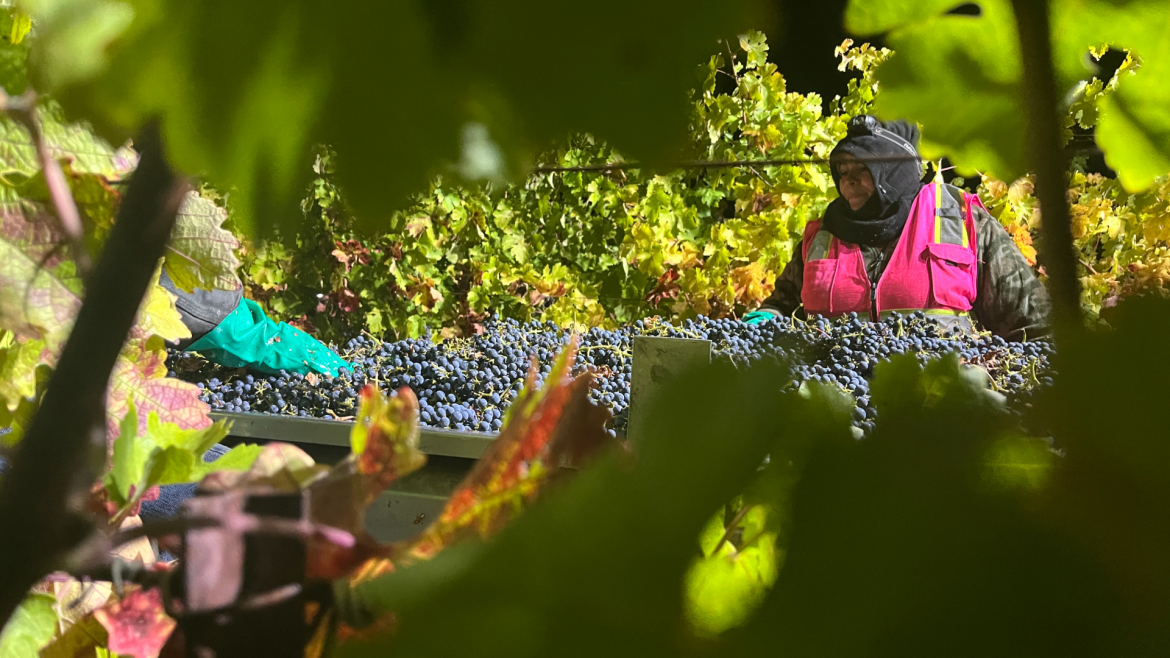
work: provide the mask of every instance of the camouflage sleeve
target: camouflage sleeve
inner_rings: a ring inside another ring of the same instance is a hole
[[[1001,224],[982,209],[975,208],[978,255],[978,288],[973,313],[983,328],[1005,339],[1018,340],[1043,336],[1049,331],[1050,300],[1047,291]]]
[[[804,265],[801,251],[798,249],[775,282],[773,294],[762,304],[760,310],[767,311],[788,317],[792,316],[802,305],[801,291],[803,286],[803,273]]]

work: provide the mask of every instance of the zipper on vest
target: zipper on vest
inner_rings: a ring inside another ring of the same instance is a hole
[[[878,318],[878,312],[876,304],[876,292],[877,282],[871,282],[871,321],[876,322]]]

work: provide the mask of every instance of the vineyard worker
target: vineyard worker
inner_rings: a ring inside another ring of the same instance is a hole
[[[336,376],[338,369],[351,367],[330,349],[304,332],[285,323],[277,323],[268,318],[257,303],[242,296],[242,286],[234,291],[197,289],[186,293],[175,285],[164,269],[159,283],[177,297],[176,305],[184,323],[193,335],[178,346],[186,351],[197,352],[213,362],[232,368],[246,367],[272,376],[282,371],[305,374],[313,372]]]
[[[828,205],[823,217],[806,225],[801,248],[777,279],[773,295],[760,308],[743,319],[753,325],[774,316],[792,316],[802,305],[805,314],[831,317],[851,313],[875,319],[897,312],[922,311],[946,324],[971,329],[975,324],[1007,340],[1021,340],[1042,335],[1047,330],[1050,301],[1046,290],[1001,224],[987,212],[977,196],[943,183],[923,183],[922,161],[917,151],[918,127],[903,121],[881,123],[871,116],[858,116],[850,122],[847,135],[830,154],[830,169],[840,197]]]

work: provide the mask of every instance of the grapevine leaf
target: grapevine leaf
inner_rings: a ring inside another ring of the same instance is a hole
[[[252,467],[262,450],[262,446],[251,444],[241,444],[233,447],[227,452],[212,462],[208,463],[199,458],[196,462],[191,481],[199,481],[209,473],[223,471],[247,471]]]
[[[176,626],[176,622],[167,615],[163,608],[161,594],[157,589],[136,589],[123,598],[95,611],[93,616],[108,632],[108,648],[112,653],[140,658],[156,658]]]
[[[1170,603],[1163,594],[1170,590],[1170,571],[1160,558],[1170,547],[1170,444],[1165,429],[1165,404],[1170,388],[1161,373],[1170,365],[1170,348],[1161,331],[1170,319],[1170,305],[1166,301],[1140,297],[1122,301],[1111,318],[1113,332],[1089,332],[1080,340],[1060,348],[1056,380],[1050,396],[1040,402],[1044,421],[1052,430],[1066,456],[1052,473],[1046,493],[1057,500],[1058,523],[1097,557],[1114,576],[1114,589],[1122,598],[1122,611],[1110,631],[1127,639],[1116,651],[1130,654],[1146,649],[1162,654],[1170,644],[1164,629],[1156,622],[1170,614]]]
[[[387,552],[365,531],[365,508],[395,480],[418,469],[425,463],[426,457],[418,448],[418,403],[413,391],[403,387],[390,397],[385,396],[376,385],[367,385],[362,391],[357,420],[351,434],[352,453],[325,476],[309,485],[311,518],[314,522],[346,531],[358,540],[352,545],[342,547],[324,537],[316,537],[309,543],[308,570],[311,578],[332,579],[342,577],[368,560]]]
[[[49,101],[40,105],[38,113],[43,133],[51,154],[55,159],[67,161],[72,172],[83,175],[97,175],[111,181],[121,179],[129,170],[125,159],[119,156],[114,148],[93,133],[89,127],[83,124],[70,124],[65,122],[60,107]],[[39,173],[41,169],[35,146],[26,127],[10,118],[2,118],[0,122],[0,172],[7,176],[15,174],[30,179]]]
[[[44,341],[13,339],[8,347],[0,349],[0,397],[6,399],[8,410],[15,410],[20,401],[30,399],[36,396],[38,366],[50,360],[51,355],[46,353]]]
[[[191,481],[196,469],[196,464],[199,460],[192,452],[173,446],[166,446],[153,451],[147,459],[144,468],[147,483],[168,484],[185,483]]]
[[[897,54],[877,70],[882,90],[875,103],[875,113],[890,118],[908,118],[923,123],[923,154],[931,158],[949,155],[964,168],[992,172],[1001,179],[1012,180],[1027,170],[1021,107],[1023,88],[1018,39],[1008,0],[983,0],[978,17],[949,14],[955,3],[941,0],[910,4],[891,0],[851,0],[845,17],[848,29],[863,36],[889,31],[887,41]],[[1124,185],[1130,190],[1143,189],[1170,168],[1170,47],[1164,38],[1163,19],[1170,6],[1165,0],[1141,0],[1123,3],[1089,0],[1052,5],[1053,57],[1062,93],[1090,74],[1085,53],[1104,44],[1131,51],[1142,59],[1141,69],[1100,100],[1097,140]]]
[[[0,438],[0,445],[13,446],[21,440],[31,423],[40,406],[41,399],[45,391],[51,370],[44,366],[38,366],[36,374],[36,398],[20,398],[11,411],[7,404],[0,405],[0,417],[4,418],[0,425],[9,427],[9,432]]]
[[[184,198],[179,210],[168,246],[166,261],[167,272],[176,286],[183,290],[190,291],[196,288],[233,290],[239,287],[240,283],[235,273],[240,264],[234,253],[240,244],[233,234],[221,227],[227,216],[227,212],[213,201],[193,191]]]
[[[356,472],[369,479],[364,500],[354,502],[364,507],[395,480],[421,467],[425,462],[425,456],[419,449],[418,400],[409,388],[400,388],[394,396],[387,398],[376,385],[367,385],[362,391],[357,423],[351,433],[351,448],[356,459]]]
[[[687,618],[701,635],[713,636],[746,623],[774,581],[778,571],[778,552],[775,533],[764,532],[766,509],[755,505],[740,522],[743,527],[744,536],[752,539],[751,544],[737,548],[724,539],[728,530],[724,527],[722,515],[712,520],[713,532],[705,533],[709,541],[703,548],[703,555],[695,560],[686,576]]]
[[[991,445],[988,453],[984,478],[991,486],[1001,489],[1011,489],[1015,488],[1035,490],[1042,489],[1047,483],[1055,464],[1056,455],[1048,444],[1044,441],[1023,436],[1008,435],[1001,438]]]
[[[10,16],[11,26],[6,31],[10,43],[14,45],[19,45],[31,29],[31,17],[20,12],[11,12]]]
[[[112,658],[105,648],[108,641],[108,634],[105,629],[94,617],[92,612],[82,617],[68,627],[63,635],[59,636],[40,652],[40,658],[77,658],[81,656],[100,658]],[[105,589],[108,597],[110,583],[86,583],[82,585],[92,591]],[[63,600],[74,602],[77,596]]]
[[[167,342],[175,342],[181,339],[191,337],[190,331],[185,324],[176,306],[177,297],[158,284],[163,265],[161,258],[138,314],[131,335],[139,339],[146,339],[152,336],[157,336]]]
[[[207,172],[213,181],[237,183],[233,198],[243,220],[282,216],[259,211],[274,200],[290,206],[307,173],[301,169],[315,143],[331,143],[345,156],[338,171],[354,205],[371,218],[425,184],[425,175],[441,163],[457,161],[463,126],[476,121],[487,126],[509,162],[517,162],[528,146],[582,128],[610,137],[638,155],[662,156],[686,128],[685,91],[693,85],[692,70],[718,38],[746,29],[752,2],[666,1],[563,5],[535,2],[498,3],[474,0],[447,12],[423,3],[383,3],[374,8],[358,3],[342,3],[322,17],[316,4],[303,0],[240,5],[225,0],[194,4],[168,0],[139,9],[114,48],[104,49],[131,5],[100,0],[39,0],[26,6],[41,28],[34,43],[40,88],[62,98],[68,108],[99,121],[105,134],[121,139],[150,116],[161,116],[171,154],[182,170]],[[385,93],[392,88],[408,88],[422,103],[387,103]],[[532,59],[531,52],[558,52],[559,57]],[[410,126],[409,130],[373,130],[377,125]],[[369,67],[373,62],[394,62],[394,67]],[[378,161],[391,169],[368,166]]]
[[[0,658],[25,658],[36,655],[52,638],[56,630],[57,615],[54,610],[55,599],[52,595],[34,593],[29,594],[8,620],[0,633]]]
[[[145,433],[147,418],[153,411],[161,420],[184,429],[202,429],[211,424],[207,405],[199,400],[199,390],[195,385],[173,378],[167,378],[165,365],[166,353],[162,339],[154,337],[146,340],[129,341],[117,361],[111,376],[107,400],[107,421],[111,436],[116,433],[117,424],[128,410],[128,405],[132,400],[139,414],[139,431]]]
[[[139,433],[140,424],[134,402],[129,401],[128,410],[120,424],[121,433],[114,442],[112,465],[104,480],[107,496],[117,509],[132,507],[149,491],[157,485],[197,482],[210,472],[226,470],[245,471],[249,469],[260,450],[259,446],[245,445],[236,446],[214,462],[206,463],[201,458],[206,451],[226,436],[230,426],[227,422],[218,422],[202,429],[183,429],[173,424],[161,422],[156,412],[148,413],[145,432]]]
[[[47,349],[55,355],[60,351],[81,302],[82,283],[72,262],[62,257],[62,241],[53,227],[53,222],[45,209],[37,204],[25,202],[0,205],[0,327],[12,330],[18,337],[44,340]]]
[[[43,340],[44,353],[41,362],[53,366],[81,303],[82,283],[71,260],[63,258],[63,243],[50,216],[40,203],[20,202],[0,205],[0,304],[0,327],[13,331],[19,338]],[[175,298],[157,284],[158,271],[139,312],[132,336],[143,339],[155,334],[172,341],[190,336],[175,306]]]
[[[285,492],[295,492],[327,473],[328,467],[316,464],[311,457],[295,445],[277,442],[260,446],[246,471],[233,470],[212,472],[201,481],[201,488],[209,491],[222,492],[246,486],[267,486]]]
[[[1062,9],[1065,16],[1054,33],[1073,43],[1065,57],[1083,56],[1084,48],[1076,48],[1081,44],[1105,44],[1128,51],[1140,61],[1140,67],[1134,72],[1123,75],[1114,92],[1103,96],[1099,101],[1096,139],[1110,167],[1117,171],[1119,180],[1131,191],[1147,188],[1170,169],[1170,44],[1166,40],[1164,23],[1170,4],[1164,0],[1145,0],[1120,4],[1101,0],[1088,0]]]
[[[151,412],[147,420],[147,435],[153,444],[162,447],[174,447],[191,452],[198,455],[202,455],[228,435],[231,426],[230,422],[224,421],[217,422],[207,427],[194,429],[182,428],[174,424],[161,422],[157,413]]]
[[[123,505],[130,501],[134,486],[138,488],[138,492],[142,491],[140,484],[143,478],[146,461],[149,454],[144,445],[145,441],[139,441],[137,416],[133,402],[129,402],[127,411],[120,424],[120,433],[114,442],[113,449],[112,467],[107,474],[107,490],[112,500],[119,505]]]
[[[121,194],[110,181],[101,175],[76,173],[69,165],[65,165],[62,170],[67,176],[74,200],[82,218],[91,251],[97,253],[104,246],[105,240],[113,226],[121,200]],[[41,172],[21,189],[26,198],[50,205],[52,200]]]
[[[895,656],[910,641],[928,654],[963,643],[962,656],[1003,652],[1027,656],[1042,646],[1061,654],[1112,637],[1112,618],[1101,568],[1049,523],[1040,521],[1015,493],[988,486],[984,478],[988,453],[1013,422],[980,388],[978,379],[951,357],[919,367],[911,355],[888,362],[876,374],[871,387],[882,419],[868,439],[813,452],[794,491],[793,533],[778,580],[730,652],[742,655],[764,649],[798,656],[810,650],[829,655]],[[1025,619],[1027,633],[1021,634],[1014,625]]]
[[[317,464],[313,459],[301,449],[291,444],[276,443],[265,445],[251,468],[247,473],[247,480],[250,484],[261,483],[268,483],[282,490],[294,491],[314,480],[328,468]]]

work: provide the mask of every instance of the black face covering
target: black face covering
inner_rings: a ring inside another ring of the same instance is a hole
[[[919,131],[915,125],[904,121],[897,121],[883,124],[869,116],[858,116],[850,122],[849,135],[836,146],[830,157],[830,167],[835,183],[840,193],[840,174],[838,168],[842,154],[850,154],[867,166],[875,183],[875,193],[863,207],[856,211],[852,210],[844,197],[840,197],[827,206],[823,226],[842,241],[871,246],[880,246],[890,243],[899,237],[906,222],[914,199],[922,187],[922,166],[917,150]]]

